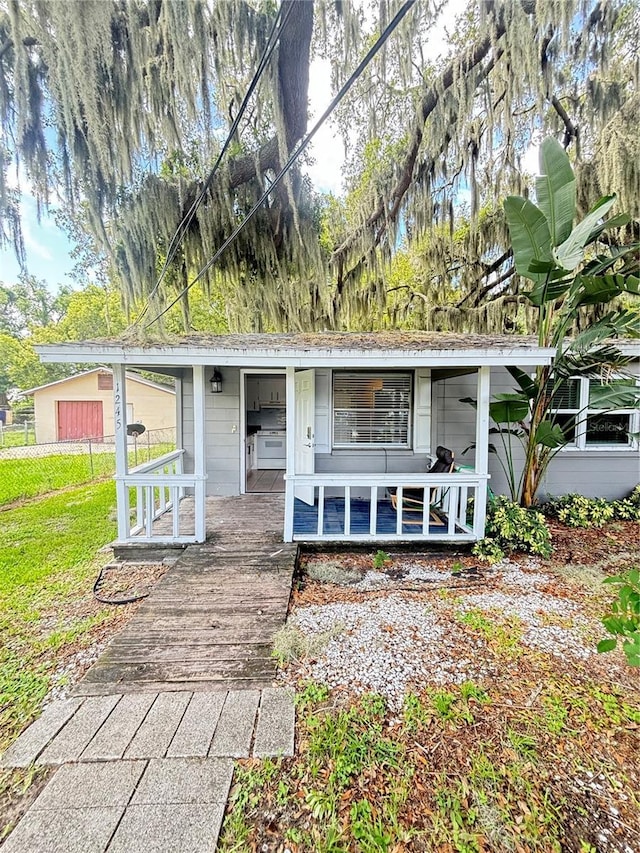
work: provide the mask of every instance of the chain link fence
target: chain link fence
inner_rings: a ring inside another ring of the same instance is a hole
[[[36,443],[35,429],[35,423],[31,420],[27,420],[22,423],[18,423],[6,425],[0,420],[0,450],[10,447],[33,445]]]
[[[0,507],[27,498],[109,477],[115,473],[115,436],[107,436],[97,439],[87,438],[78,440],[16,446],[0,446]],[[141,435],[128,437],[128,459],[130,468],[150,461],[176,449],[175,428],[148,430]]]

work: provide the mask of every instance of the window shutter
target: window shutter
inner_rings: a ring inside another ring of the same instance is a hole
[[[419,453],[431,453],[431,373],[430,369],[418,369],[415,374],[415,402],[414,425],[414,452]]]
[[[330,371],[327,369],[316,369],[315,402],[315,453],[330,453],[331,449],[330,442],[330,426],[331,422],[330,411]]]

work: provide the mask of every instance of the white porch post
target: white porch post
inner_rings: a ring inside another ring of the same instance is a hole
[[[287,365],[286,372],[286,459],[285,494],[284,542],[293,542],[294,508],[294,496],[295,484],[292,478],[295,474],[295,368]]]
[[[175,403],[176,409],[175,413],[176,417],[176,424],[175,443],[176,449],[181,449],[184,447],[183,434],[183,414],[184,410],[183,401],[183,382],[181,377],[175,379]]]
[[[128,455],[126,414],[127,410],[126,395],[126,375],[125,366],[121,364],[112,364],[113,378],[114,426],[115,453],[118,541],[123,542],[128,541],[130,534],[130,512],[129,489],[125,478],[128,473]]]
[[[490,375],[490,366],[483,366],[478,369],[477,382],[476,442],[475,457],[475,470],[477,474],[488,475],[489,429]],[[487,489],[487,480],[483,479],[478,486],[474,515],[474,534],[478,540],[484,537],[486,517]]]
[[[196,478],[194,491],[195,511],[195,534],[196,542],[204,542],[206,538],[206,458],[205,435],[205,373],[203,365],[193,365],[194,424],[194,473]]]

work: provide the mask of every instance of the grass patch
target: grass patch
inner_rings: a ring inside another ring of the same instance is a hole
[[[367,694],[345,708],[329,704],[330,694],[323,684],[306,683],[297,695],[298,740],[296,757],[265,762],[245,761],[236,775],[220,842],[220,851],[273,850],[380,853],[403,850],[489,851],[537,851],[541,853],[596,850],[602,830],[634,829],[638,803],[632,779],[626,778],[621,762],[623,755],[634,764],[636,754],[635,727],[638,714],[622,694],[587,681],[576,686],[570,676],[550,679],[548,684],[517,682],[508,675],[493,682],[490,694],[472,681],[407,695],[401,715],[389,714],[381,697]],[[588,793],[594,766],[599,776],[595,795]],[[522,696],[534,696],[535,708],[526,708]],[[585,796],[598,796],[601,800],[588,802]]]
[[[6,459],[0,458],[0,507],[25,499],[38,496],[112,476],[115,471],[115,452],[95,452],[78,454],[58,454],[32,458]],[[173,449],[171,444],[158,444],[138,449],[138,464],[157,457]],[[134,451],[129,451],[129,466],[136,465]]]
[[[515,658],[521,655],[522,621],[516,616],[510,616],[508,624],[504,622],[504,616],[498,612],[488,614],[480,608],[471,608],[462,613],[457,613],[456,618],[459,623],[482,635],[486,642],[497,653],[508,658]]]
[[[354,706],[323,713],[314,700],[321,702],[326,695],[324,688],[306,685],[303,700],[298,702],[298,720],[303,759],[246,763],[237,774],[219,846],[225,852],[255,849],[256,820],[267,811],[284,820],[282,838],[294,849],[326,853],[357,849],[367,853],[386,853],[409,841],[413,833],[400,820],[400,813],[409,796],[413,768],[405,745],[393,738],[386,729],[386,705],[378,695],[363,696]],[[306,818],[301,824],[288,818],[295,813],[300,814],[301,809]],[[369,788],[375,789],[375,798],[369,795]]]
[[[300,660],[320,654],[329,642],[344,631],[344,625],[338,621],[329,630],[317,635],[306,635],[294,624],[286,624],[276,632],[273,642],[273,656],[281,667],[295,660]]]
[[[0,552],[0,749],[4,748],[26,724],[36,716],[50,687],[52,674],[67,656],[90,642],[98,629],[118,614],[99,605],[93,598],[91,590],[97,570],[96,550],[115,536],[115,487],[111,481],[68,491],[2,513],[4,546]]]

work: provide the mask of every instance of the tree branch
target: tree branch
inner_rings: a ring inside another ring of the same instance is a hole
[[[510,247],[494,261],[490,264],[483,264],[483,270],[482,277],[477,281],[475,286],[469,291],[457,305],[456,307],[460,308],[479,291],[477,289],[480,285],[481,281],[485,279],[500,268],[512,255],[512,250]],[[494,282],[488,287],[489,291],[493,286],[500,282]]]
[[[364,224],[346,239],[334,252],[333,260],[343,267],[348,252],[362,235],[372,229],[377,228],[371,248],[375,248],[380,242],[390,223],[396,221],[408,190],[413,182],[415,165],[422,142],[426,121],[434,110],[443,94],[451,87],[458,76],[469,73],[485,59],[491,50],[493,44],[505,34],[507,28],[502,15],[496,24],[496,30],[493,37],[487,37],[467,51],[463,59],[450,63],[438,81],[429,86],[421,102],[418,117],[418,124],[409,150],[404,160],[399,179],[390,194],[388,203],[381,199],[376,209],[367,219]],[[432,170],[435,165],[435,158],[430,156],[428,161],[421,166],[420,171],[421,176]],[[497,56],[492,58],[483,71],[481,78],[485,78],[493,68],[502,51]],[[534,9],[533,0],[522,0],[523,7],[527,13],[532,13]],[[451,139],[451,135],[446,133],[439,148],[441,153]],[[349,273],[338,281],[339,291]],[[354,271],[363,263],[363,257],[354,265]]]
[[[551,99],[552,105],[563,122],[565,126],[565,130],[563,142],[563,147],[567,150],[573,139],[578,140],[579,136],[579,129],[571,120],[568,114],[558,98],[554,95]]]
[[[4,55],[14,44],[13,39],[7,39],[0,47],[0,61]],[[38,44],[38,40],[34,37],[25,37],[22,41],[22,45],[25,47],[30,47]]]

